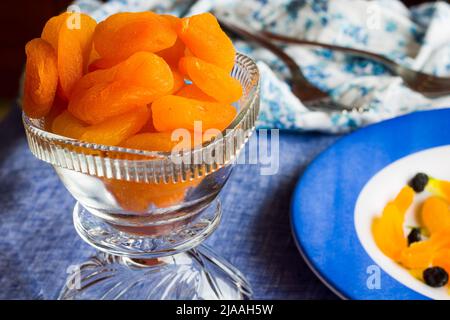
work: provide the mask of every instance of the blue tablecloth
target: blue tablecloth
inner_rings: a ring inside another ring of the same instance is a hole
[[[220,227],[206,242],[245,274],[253,288],[255,299],[335,299],[335,295],[320,282],[305,263],[298,252],[291,235],[289,219],[290,198],[296,182],[308,163],[320,152],[336,140],[336,136],[320,134],[296,134],[287,132],[280,135],[280,166],[278,174],[270,176],[260,176],[258,165],[237,166],[221,194],[224,212]],[[78,237],[72,225],[72,209],[75,201],[62,185],[52,168],[47,164],[34,158],[28,149],[18,110],[14,110],[5,121],[0,122],[0,237],[0,299],[55,299],[64,283],[68,265],[81,263],[95,252]]]

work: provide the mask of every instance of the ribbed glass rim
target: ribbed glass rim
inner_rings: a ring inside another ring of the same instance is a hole
[[[236,116],[229,126],[223,130],[220,138],[213,139],[194,149],[181,151],[176,154],[169,152],[139,150],[91,143],[58,135],[43,129],[43,119],[31,119],[23,113],[22,117],[31,152],[38,158],[55,166],[102,177],[139,182],[183,181],[207,174],[227,164],[235,158],[253,131],[259,111],[259,86],[260,76],[256,63],[246,55],[237,52],[232,75],[243,84],[244,96],[239,100],[240,108]],[[187,165],[174,159],[193,159],[200,154],[211,154],[211,149],[221,147],[225,149],[223,160],[213,164],[204,163]],[[150,172],[155,173],[147,177]]]

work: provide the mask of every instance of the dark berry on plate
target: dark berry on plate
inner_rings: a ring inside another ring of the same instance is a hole
[[[445,286],[448,282],[448,275],[446,271],[443,268],[435,266],[436,267],[431,267],[424,270],[423,274],[423,278],[426,284],[432,287],[440,287]]]
[[[409,234],[408,235],[407,240],[408,238],[408,246],[415,242],[418,242],[422,240],[421,235],[421,233],[420,228],[412,228]]]
[[[417,194],[423,191],[428,183],[429,179],[428,175],[427,175],[424,173],[417,173],[409,183],[409,184]]]

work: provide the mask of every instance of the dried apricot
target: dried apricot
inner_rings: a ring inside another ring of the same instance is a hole
[[[227,104],[190,99],[172,95],[168,95],[154,101],[152,105],[152,113],[154,126],[158,131],[167,132],[177,129],[182,128],[192,131],[196,129],[194,125],[194,121],[201,121],[202,130],[213,129],[223,130],[229,125],[236,115],[236,109],[232,106]]]
[[[49,19],[46,23],[41,34],[41,38],[45,40],[50,43],[55,50],[57,50],[58,46],[59,30],[60,32],[61,27],[66,21],[67,17],[71,14],[67,12],[64,12],[57,16],[55,16]]]
[[[433,193],[442,197],[447,201],[450,202],[450,181],[441,180],[433,178],[430,178],[429,184],[429,188]]]
[[[441,198],[436,196],[432,196],[427,199],[424,203],[422,209],[422,222],[425,228],[432,234],[437,232],[443,229],[450,227],[450,213],[448,204]]]
[[[82,77],[84,72],[87,68],[91,52],[92,44],[92,38],[96,24],[95,20],[84,14],[74,13],[72,14],[64,14],[60,15],[62,20],[55,27],[59,26],[57,48],[58,69],[60,89],[61,95],[65,98],[69,98],[70,94],[75,83]]]
[[[178,62],[184,55],[185,51],[185,46],[182,40],[178,36],[175,42],[171,47],[161,50],[156,53],[163,58],[172,68],[177,68]],[[181,19],[175,16],[169,15],[160,15],[169,21],[174,31],[177,32],[181,23]]]
[[[399,211],[405,213],[407,210],[411,205],[414,199],[415,193],[413,189],[409,186],[404,186],[394,200],[394,204],[398,207]]]
[[[450,249],[450,227],[447,227],[433,233],[429,239],[433,245],[436,251],[446,248]]]
[[[173,77],[171,69],[163,59],[156,55],[148,52],[138,52],[123,62],[109,69],[99,70],[85,75],[76,85],[68,107],[69,111],[78,118],[90,124],[96,124],[101,122],[110,117],[116,116],[129,111],[137,105],[144,105],[150,103],[155,99],[168,93],[173,89]]]
[[[242,95],[242,87],[239,81],[230,76],[226,71],[212,64],[195,57],[184,57],[179,61],[180,70],[184,70],[195,85],[199,87],[203,92],[220,102],[227,103],[232,103],[237,101]]]
[[[191,52],[197,57],[205,61],[215,65],[221,68],[227,72],[231,72],[233,67],[236,53],[233,45],[231,41],[228,37],[222,30],[216,18],[210,13],[204,13],[184,18],[182,18],[178,33],[180,37]]]
[[[58,82],[57,57],[54,49],[48,42],[39,38],[36,38],[27,43],[25,50],[27,57],[25,77],[23,103],[24,112],[30,117],[35,118],[39,118],[45,116],[50,110],[54,100]]]
[[[184,198],[189,188],[193,187],[199,183],[201,179],[190,181],[164,184],[162,183],[158,184],[142,183],[117,180],[107,180],[105,184],[122,208],[125,210],[137,213],[144,213],[153,206],[160,208],[168,207],[180,203]]]
[[[394,260],[399,261],[402,252],[407,246],[407,242],[404,235],[403,229],[404,215],[394,203],[390,201],[383,210],[382,216],[374,219],[372,226],[372,232],[376,243],[382,252]]]
[[[149,118],[149,111],[147,106],[143,106],[121,115],[110,118],[101,123],[87,127],[86,126],[84,133],[78,138],[81,140],[93,143],[115,146],[119,144],[126,139],[135,134],[142,128]]]
[[[435,248],[433,244],[429,239],[424,241],[416,242],[411,244],[410,246],[406,248],[401,252],[400,261],[405,267],[412,269],[423,269],[429,267],[432,261],[435,252]]]
[[[171,21],[152,12],[128,12],[118,13],[110,16],[105,20],[99,23],[94,34],[94,45],[96,50],[102,57],[116,60],[125,59],[134,53],[140,51],[157,52],[173,46],[177,38],[176,31],[172,29]]]
[[[120,146],[127,148],[142,150],[153,151],[171,152],[172,151],[191,148],[191,141],[185,141],[181,139],[178,141],[172,139],[171,133],[161,132],[155,133],[143,133],[135,135],[124,141]]]
[[[175,95],[187,98],[206,101],[215,102],[217,101],[213,98],[209,96],[202,91],[195,85],[193,84],[189,84],[191,85],[186,85],[181,88]]]
[[[87,125],[73,116],[69,111],[64,111],[58,116],[54,119],[51,128],[53,133],[70,138],[77,139],[85,132]]]
[[[446,270],[447,273],[450,274],[450,249],[444,249],[437,252],[436,253],[432,261],[432,265],[434,266],[438,266]]]
[[[172,69],[173,81],[173,87],[170,93],[173,94],[178,91],[184,86],[185,82],[184,83],[184,78],[181,73],[180,73],[177,71]]]

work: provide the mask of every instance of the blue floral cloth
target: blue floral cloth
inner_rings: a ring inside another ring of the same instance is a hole
[[[263,29],[295,37],[367,50],[384,55],[406,66],[441,76],[450,76],[450,5],[442,1],[426,3],[408,10],[399,0],[376,0],[372,1],[356,0],[207,0],[192,1],[184,0],[114,0],[104,3],[94,0],[81,0],[74,2],[99,21],[116,12],[151,10],[184,16],[211,10],[219,17],[224,16],[236,23],[243,24],[256,30]],[[406,87],[401,78],[394,76],[378,63],[328,50],[296,45],[284,45],[285,51],[295,59],[310,82],[328,93],[335,100],[348,105],[368,108],[369,112],[345,114],[338,112],[317,112],[309,110],[289,90],[289,72],[285,65],[275,56],[261,47],[256,47],[242,41],[236,41],[237,50],[248,54],[257,60],[262,76],[262,94],[259,127],[298,130],[317,130],[329,132],[344,132],[358,127],[413,111],[450,106],[450,96],[430,99]]]

